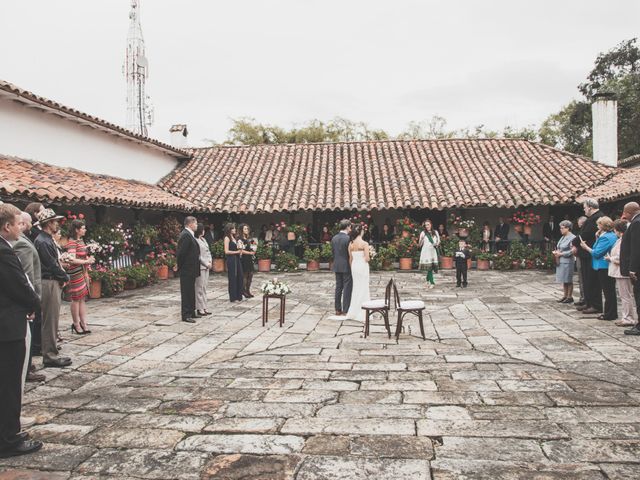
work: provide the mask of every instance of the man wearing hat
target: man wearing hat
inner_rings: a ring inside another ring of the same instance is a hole
[[[62,269],[59,259],[59,250],[52,236],[59,230],[59,219],[64,218],[58,215],[51,209],[45,209],[35,214],[42,230],[36,239],[34,243],[39,255],[41,264],[41,275],[42,335],[41,342],[44,367],[63,367],[71,365],[71,358],[59,356],[57,344],[57,335],[61,302],[61,289],[69,280],[68,274]]]

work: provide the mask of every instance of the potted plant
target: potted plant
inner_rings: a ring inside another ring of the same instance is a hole
[[[210,250],[212,255],[212,270],[216,273],[220,273],[224,271],[224,260],[225,256],[224,249],[224,240],[219,240],[211,244]]]
[[[173,278],[174,276],[174,268],[175,268],[177,264],[177,260],[174,254],[166,254],[165,257],[165,262],[168,268],[168,278]]]
[[[493,261],[493,265],[494,269],[499,270],[508,270],[512,268],[512,257],[505,252],[500,252],[495,255]]]
[[[418,228],[418,224],[413,220],[408,217],[404,217],[396,221],[397,228],[396,229],[397,232],[401,232],[401,236],[404,238],[410,237],[411,235],[416,233],[416,228]]]
[[[394,245],[389,245],[385,246],[383,245],[379,247],[378,252],[379,264],[380,262],[382,270],[388,270],[392,269],[393,261],[398,258],[398,254],[397,250]]]
[[[258,260],[258,272],[269,272],[271,269],[271,260],[273,253],[272,247],[264,242],[259,242],[256,252],[256,256]]]
[[[329,270],[333,269],[332,268],[332,264],[333,254],[332,247],[330,243],[323,243],[321,247],[320,248],[320,261],[324,263],[328,263],[329,265]]]
[[[103,279],[102,280],[102,296],[107,297],[116,295],[124,290],[124,286],[126,279],[125,275],[121,269],[114,270],[105,270]]]
[[[456,251],[458,247],[458,239],[450,237],[441,241],[442,256],[440,258],[441,269],[453,269],[453,258]]]
[[[107,270],[102,266],[98,265],[93,265],[95,266],[90,266],[88,272],[90,280],[89,291],[89,297],[93,299],[97,299],[101,298],[102,294],[102,282],[107,274]]]
[[[395,245],[398,253],[400,270],[411,270],[413,262],[413,257],[418,249],[417,244],[415,238],[407,237],[402,237],[397,240],[396,245]]]
[[[490,268],[490,261],[492,258],[492,254],[488,252],[481,252],[476,255],[476,266],[477,270],[489,270]]]
[[[307,271],[319,271],[320,248],[307,248],[304,252],[304,259],[307,263]]]
[[[276,255],[275,259],[276,269],[282,272],[294,272],[298,270],[298,258],[293,254],[282,251]]]
[[[166,262],[166,254],[156,254],[152,252],[147,257],[147,263],[152,266],[155,266],[157,278],[160,280],[167,280],[169,276],[169,268]]]

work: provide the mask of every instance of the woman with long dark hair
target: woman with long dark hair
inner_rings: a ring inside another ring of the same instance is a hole
[[[67,259],[68,266],[67,272],[70,276],[70,280],[66,287],[66,293],[70,296],[71,304],[71,313],[73,322],[71,328],[73,333],[80,334],[86,334],[90,333],[87,323],[87,311],[85,299],[89,295],[87,265],[93,264],[96,260],[91,256],[89,256],[83,238],[86,233],[86,226],[84,221],[76,219],[72,221],[69,233],[69,239],[66,245]]]
[[[242,294],[247,298],[251,298],[254,296],[250,292],[254,269],[255,241],[250,237],[251,231],[248,224],[241,224],[239,229],[240,231],[238,242],[238,248],[242,251],[241,262],[243,273],[243,285]]]
[[[420,268],[427,270],[426,280],[428,284],[428,288],[433,288],[435,284],[433,272],[437,272],[438,264],[438,256],[437,249],[440,244],[440,239],[438,231],[433,228],[432,220],[428,219],[423,222],[423,230],[420,235],[419,240],[419,245],[421,248],[420,258],[419,262]]]
[[[230,302],[242,301],[243,279],[243,273],[241,261],[242,250],[238,249],[236,234],[236,225],[232,223],[227,223],[224,230],[224,250],[226,257],[226,261],[228,276],[228,285]]]

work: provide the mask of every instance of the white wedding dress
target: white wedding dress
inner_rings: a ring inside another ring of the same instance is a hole
[[[365,322],[365,311],[361,309],[362,304],[370,300],[369,279],[369,264],[365,260],[364,255],[364,251],[353,251],[352,256],[353,260],[351,265],[352,281],[352,291],[350,307],[346,315],[347,319],[352,319]]]

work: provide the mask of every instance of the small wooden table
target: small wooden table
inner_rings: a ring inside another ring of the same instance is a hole
[[[268,320],[268,311],[269,309],[268,304],[269,298],[280,299],[279,322],[281,328],[284,324],[285,316],[285,305],[286,295],[273,295],[263,294],[262,313],[262,324],[264,327]]]

